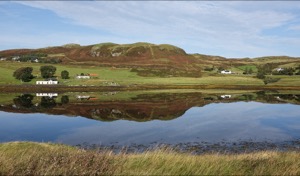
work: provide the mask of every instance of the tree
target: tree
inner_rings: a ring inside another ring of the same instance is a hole
[[[242,73],[245,74],[249,74],[249,70],[248,67],[246,67],[244,72]]]
[[[254,73],[253,72],[253,70],[250,66],[250,70],[249,68],[248,72],[250,74]]]
[[[52,66],[41,66],[40,68],[41,74],[43,78],[49,78],[53,77],[56,71],[56,67]]]
[[[64,79],[69,79],[69,72],[67,70],[63,70],[61,73],[61,78]]]
[[[24,82],[29,82],[35,77],[32,74],[33,68],[31,67],[22,67],[18,69],[13,73],[13,75],[15,78]]]
[[[259,67],[258,70],[256,77],[259,79],[265,79],[265,74],[266,74],[263,68],[261,67]]]

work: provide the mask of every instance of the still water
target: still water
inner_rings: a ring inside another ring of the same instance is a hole
[[[0,142],[19,141],[27,141],[50,142],[78,145],[127,146],[149,146],[155,144],[185,145],[206,144],[224,144],[233,146],[237,143],[246,142],[269,144],[289,144],[293,147],[299,148],[300,130],[300,94],[285,94],[258,92],[243,94],[225,94],[181,93],[132,93],[122,93],[71,93],[51,96],[34,94],[4,95],[6,100],[1,100],[0,115]]]

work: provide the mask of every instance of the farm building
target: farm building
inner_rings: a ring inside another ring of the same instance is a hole
[[[283,71],[284,71],[284,68],[276,68],[275,70],[278,72]]]
[[[232,72],[228,70],[223,70],[222,69],[221,74],[232,74]]]
[[[39,85],[53,85],[58,84],[58,81],[55,79],[47,79],[49,80],[40,81],[36,81],[36,84]]]
[[[91,77],[87,75],[79,75],[75,77],[78,79],[90,79]]]

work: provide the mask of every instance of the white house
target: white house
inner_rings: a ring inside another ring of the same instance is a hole
[[[38,59],[35,59],[31,61],[34,62],[38,63],[40,61]]]
[[[58,81],[57,80],[53,80],[49,79],[51,80],[40,81],[36,81],[36,84],[39,85],[51,85],[58,84]]]
[[[57,97],[58,95],[58,93],[36,93],[36,96],[39,97],[48,97],[52,98],[53,97]]]
[[[283,68],[276,68],[275,70],[278,72],[283,71],[285,69]]]
[[[221,74],[232,74],[232,72],[228,70],[223,70],[222,69]]]
[[[6,61],[6,58],[1,58],[0,61]]]
[[[78,95],[76,96],[77,100],[89,100],[91,97],[88,95]]]
[[[86,75],[81,76],[83,75],[79,75],[75,77],[78,79],[90,79],[90,76],[84,76]]]
[[[11,59],[14,61],[18,61],[20,58],[20,56],[16,56]]]

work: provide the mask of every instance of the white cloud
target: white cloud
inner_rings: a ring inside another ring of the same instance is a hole
[[[287,29],[291,30],[300,31],[300,25],[294,25],[292,26],[291,26]]]
[[[33,7],[52,11],[66,20],[65,22],[100,30],[106,31],[120,38],[120,40],[135,40],[159,43],[170,43],[182,47],[189,52],[207,51],[209,52],[220,51],[216,54],[222,55],[225,51],[233,57],[239,57],[240,55],[233,55],[237,52],[244,53],[243,56],[256,56],[277,53],[281,53],[277,50],[264,44],[271,41],[272,45],[280,44],[280,40],[273,40],[273,37],[263,35],[262,31],[282,26],[286,24],[297,17],[294,13],[287,11],[290,9],[300,9],[299,3],[269,2],[213,2],[205,1],[187,2],[177,1],[173,2],[149,1],[142,2],[136,1],[127,1],[123,2],[117,1],[70,2],[66,1],[24,1],[19,3]],[[199,50],[191,49],[193,47],[200,46]],[[282,40],[288,41],[288,38],[282,38]],[[281,11],[279,7],[286,9]]]

